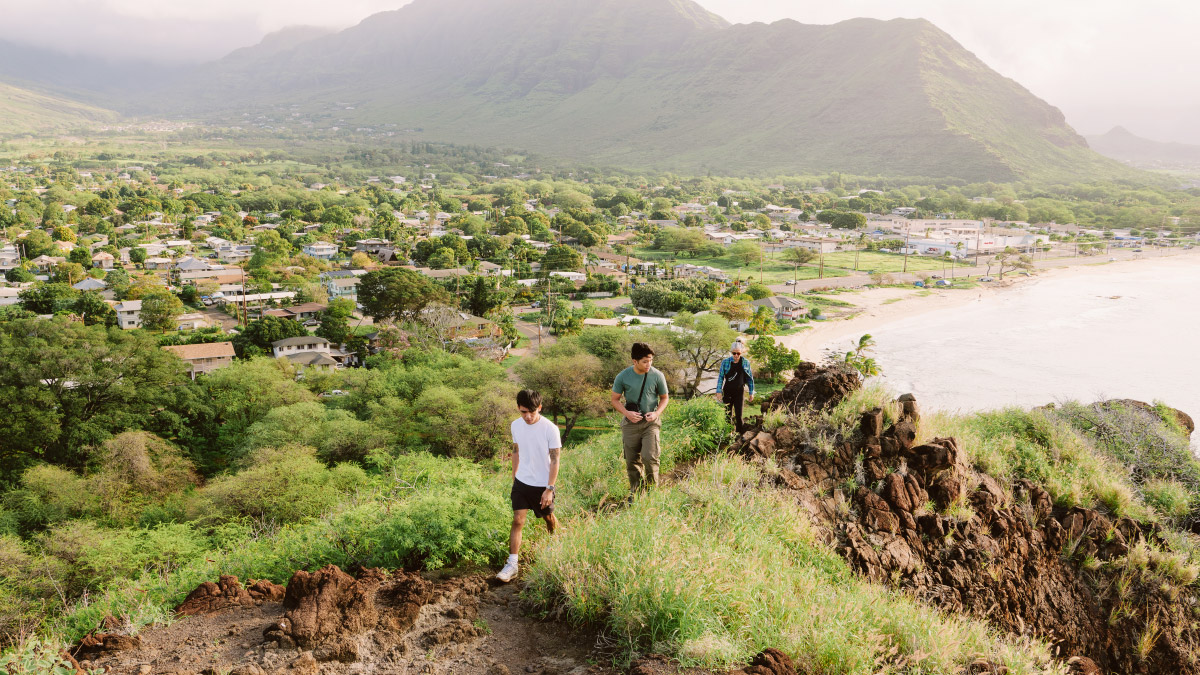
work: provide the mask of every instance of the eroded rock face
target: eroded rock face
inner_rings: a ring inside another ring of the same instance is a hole
[[[825,410],[835,406],[848,395],[862,386],[859,375],[849,368],[834,367],[822,368],[810,362],[803,362],[795,369],[793,379],[781,390],[769,394],[763,403],[763,410],[784,409],[790,411],[802,409]]]
[[[79,660],[93,660],[102,656],[116,652],[138,649],[141,645],[140,637],[115,634],[93,633],[84,637],[77,646],[70,650],[70,656]]]
[[[191,616],[211,613],[237,606],[252,606],[259,602],[277,602],[283,599],[284,587],[266,580],[258,580],[248,588],[243,588],[236,576],[222,575],[217,583],[204,582],[191,592],[184,601],[174,612],[179,616]]]
[[[916,401],[910,397],[902,403],[902,418],[885,430],[882,410],[863,412],[857,433],[834,442],[832,451],[794,440],[799,434],[781,427],[764,439],[761,432],[748,432],[737,449],[749,457],[762,456],[768,447],[780,472],[774,483],[781,489],[794,490],[846,559],[860,573],[876,581],[898,585],[946,610],[973,614],[1006,631],[1049,639],[1073,673],[1199,673],[1200,637],[1190,617],[1191,600],[1179,597],[1189,591],[1165,587],[1158,580],[1123,585],[1120,592],[1113,591],[1118,574],[1093,565],[1083,569],[1083,560],[1110,561],[1124,555],[1138,542],[1159,543],[1157,529],[1088,509],[1056,506],[1048,492],[1031,482],[1020,481],[1007,490],[992,477],[971,468],[954,438],[937,438],[918,444],[915,431]],[[1136,645],[1151,617],[1162,631],[1147,659],[1138,658]],[[854,508],[839,508],[831,493],[857,483],[848,496]],[[971,672],[1002,672],[1003,667],[980,661]]]
[[[768,648],[754,657],[749,664],[742,672],[746,675],[797,675],[797,671],[790,657],[775,648]]]

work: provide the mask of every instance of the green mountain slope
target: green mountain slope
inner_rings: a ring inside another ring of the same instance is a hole
[[[1200,146],[1174,142],[1159,142],[1140,137],[1121,127],[1116,127],[1103,135],[1086,137],[1090,146],[1103,155],[1138,166],[1146,168],[1176,168],[1193,169],[1200,166]]]
[[[115,121],[118,116],[115,112],[54,96],[35,92],[6,84],[0,82],[0,134],[18,134],[68,130],[90,124]]]
[[[399,10],[378,14],[339,34],[307,40],[297,47],[209,64],[174,90],[142,99],[137,109],[179,114],[237,113],[290,105],[357,124],[394,124],[429,139],[509,145],[573,160],[683,171],[845,172],[915,176],[951,176],[971,180],[1007,180],[1022,177],[1084,178],[1129,171],[1091,151],[1054,108],[993,71],[932,24],[922,20],[853,20],[830,26],[805,25],[793,21],[733,26],[687,0],[419,0]]]

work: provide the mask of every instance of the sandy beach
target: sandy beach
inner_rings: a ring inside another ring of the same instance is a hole
[[[799,352],[804,360],[823,361],[829,350],[845,351],[864,334],[874,334],[889,324],[931,312],[961,308],[979,303],[991,303],[1019,289],[1038,285],[1049,280],[1094,276],[1111,277],[1142,271],[1154,266],[1167,267],[1200,265],[1200,251],[1180,251],[1169,256],[1112,262],[1100,261],[1039,270],[1031,276],[1009,273],[1002,282],[980,283],[973,289],[922,289],[914,286],[903,288],[891,287],[839,293],[830,297],[855,305],[853,317],[812,323],[809,329],[793,335],[778,337],[779,342]]]

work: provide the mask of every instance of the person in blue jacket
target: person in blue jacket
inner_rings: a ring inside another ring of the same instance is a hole
[[[739,434],[746,428],[742,418],[745,389],[749,391],[747,402],[753,402],[755,386],[750,363],[745,357],[746,345],[739,339],[731,345],[730,355],[721,361],[716,388],[716,398],[724,403],[727,409],[727,415]]]

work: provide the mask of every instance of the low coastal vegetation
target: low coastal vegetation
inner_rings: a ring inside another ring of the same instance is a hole
[[[466,570],[495,565],[503,559],[508,520],[503,496],[509,475],[501,461],[408,450],[392,441],[343,463],[311,446],[255,443],[232,469],[204,481],[181,448],[146,432],[125,432],[98,446],[89,469],[75,471],[43,463],[28,467],[2,501],[0,546],[0,612],[5,634],[34,651],[41,642],[75,641],[107,616],[117,617],[129,632],[172,621],[171,610],[197,585],[222,573],[285,582],[293,571],[328,564]],[[720,668],[744,661],[765,647],[782,648],[812,673],[951,672],[978,658],[1008,666],[1013,673],[1057,672],[1047,644],[1004,636],[977,619],[945,614],[894,590],[857,577],[802,508],[763,480],[774,468],[723,452],[732,434],[716,402],[700,398],[672,406],[664,434],[664,486],[628,505],[617,434],[598,435],[570,448],[560,477],[565,536],[532,533],[535,554],[525,595],[547,614],[604,626],[628,655],[663,651],[685,664]],[[1102,564],[1133,579],[1158,578],[1182,590],[1196,582],[1198,566],[1190,534],[1198,471],[1178,422],[1165,408],[1069,403],[1053,407],[959,415],[931,414],[922,419],[919,437],[955,436],[974,464],[1007,485],[1026,479],[1043,486],[1061,506],[1085,506],[1174,530],[1172,548],[1133,547],[1125,557]],[[768,414],[765,426],[807,430],[831,446],[839,434],[849,434],[861,412],[880,406],[888,424],[901,414],[891,391],[868,385],[826,413]],[[292,404],[266,411],[260,419],[282,415]],[[319,424],[324,415],[308,414],[309,424]]]

